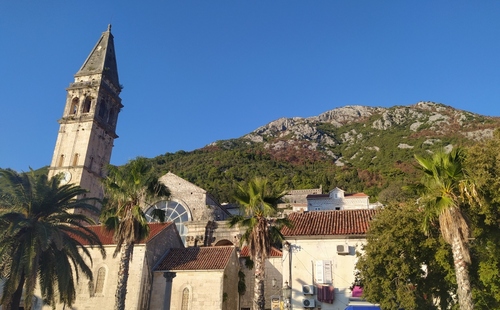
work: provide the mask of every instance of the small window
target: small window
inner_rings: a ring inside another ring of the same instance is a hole
[[[189,308],[189,293],[190,293],[188,288],[184,288],[183,292],[182,293],[182,297],[181,310],[188,310]]]
[[[70,110],[70,114],[76,114],[78,110],[79,100],[79,99],[75,97],[72,101]]]
[[[104,267],[102,267],[98,269],[96,280],[95,290],[95,294],[99,294],[102,295],[103,293],[104,283],[105,279],[106,271]]]
[[[319,207],[314,207],[314,210],[317,211],[321,210],[321,208]]]
[[[83,113],[87,113],[90,112],[91,104],[91,99],[90,97],[86,97],[83,105]]]

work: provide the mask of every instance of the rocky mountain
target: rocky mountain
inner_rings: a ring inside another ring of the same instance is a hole
[[[363,144],[367,150],[377,152],[386,145],[368,145],[373,139],[387,132],[397,131],[404,134],[398,142],[397,147],[411,149],[423,146],[418,144],[431,145],[438,144],[445,147],[452,147],[442,143],[458,133],[457,141],[464,142],[461,138],[476,141],[492,137],[493,131],[499,123],[497,118],[481,116],[473,113],[454,109],[448,106],[431,102],[420,102],[414,105],[389,108],[375,108],[363,106],[348,106],[328,111],[318,116],[307,118],[281,118],[257,129],[253,132],[243,137],[255,143],[263,143],[265,148],[278,151],[283,148],[292,146],[297,149],[306,147],[312,150],[321,151],[335,159],[338,165],[343,165],[341,153],[334,152],[336,146],[345,145],[354,147]],[[427,137],[423,142],[420,137]]]
[[[171,171],[210,191],[222,201],[230,201],[235,182],[246,180],[255,175],[267,176],[278,186],[290,188],[310,188],[322,185],[325,191],[337,186],[349,191],[363,191],[376,199],[384,190],[404,183],[413,182],[417,176],[414,165],[414,154],[426,154],[440,148],[450,149],[454,146],[468,146],[491,137],[500,123],[500,118],[484,116],[432,102],[419,102],[409,106],[397,106],[389,108],[358,106],[347,106],[331,110],[314,117],[303,118],[299,117],[278,119],[238,139],[217,141],[199,150],[162,155],[152,159],[162,172]]]

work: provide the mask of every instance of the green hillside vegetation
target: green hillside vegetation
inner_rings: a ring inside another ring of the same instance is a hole
[[[237,183],[258,176],[266,176],[277,186],[292,189],[316,188],[320,186],[327,190],[338,187],[350,192],[364,192],[376,200],[381,191],[388,187],[392,183],[412,183],[416,178],[416,171],[413,160],[413,154],[423,154],[430,148],[424,146],[419,149],[397,149],[397,139],[390,135],[380,135],[372,138],[379,145],[386,145],[378,153],[365,148],[361,154],[343,166],[336,166],[334,160],[313,152],[290,150],[281,154],[264,149],[262,145],[254,144],[248,145],[234,140],[231,148],[223,148],[223,142],[219,142],[215,145],[190,152],[181,151],[174,153],[169,153],[151,159],[158,170],[164,173],[170,171],[210,192],[221,202],[230,202]],[[357,150],[371,143],[365,142],[355,147],[341,145],[333,149],[334,153],[351,158],[355,155]],[[451,138],[449,142],[454,143]]]
[[[322,186],[325,191],[338,187],[350,192],[364,192],[370,196],[371,201],[383,200],[387,198],[387,192],[392,193],[399,191],[403,184],[411,184],[417,180],[414,155],[424,155],[449,145],[466,147],[476,144],[475,140],[467,139],[462,133],[463,125],[451,122],[445,132],[439,133],[428,124],[424,123],[415,131],[409,129],[411,124],[415,122],[410,116],[387,130],[379,130],[367,125],[373,123],[381,118],[380,113],[367,118],[338,127],[326,122],[317,122],[313,124],[317,131],[335,141],[335,145],[323,145],[321,150],[308,148],[310,141],[299,141],[299,148],[290,136],[275,137],[263,135],[263,142],[252,142],[244,138],[220,141],[204,148],[188,152],[182,151],[161,155],[151,159],[156,168],[162,173],[170,171],[191,182],[207,190],[222,202],[230,202],[238,182],[251,179],[256,176],[266,176],[276,186],[292,189],[316,188]],[[498,120],[464,112],[470,123],[467,124],[469,130],[494,127],[498,124]],[[276,143],[280,141],[289,143],[280,149],[265,147],[266,143]],[[344,166],[336,165],[335,158],[340,158]],[[331,152],[335,157],[326,155],[326,151]],[[411,109],[405,108],[410,113]]]

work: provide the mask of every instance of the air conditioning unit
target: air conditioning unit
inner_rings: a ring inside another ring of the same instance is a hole
[[[302,302],[302,306],[306,308],[314,308],[315,306],[315,299],[303,299]]]
[[[349,247],[346,245],[337,245],[337,253],[339,254],[346,255],[344,254],[349,254]]]
[[[304,285],[303,284],[302,289],[303,294],[308,295],[314,295],[315,293],[315,286],[313,285]]]

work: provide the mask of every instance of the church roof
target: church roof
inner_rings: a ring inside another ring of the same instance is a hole
[[[362,235],[366,234],[370,223],[378,211],[371,209],[363,209],[361,210],[345,210],[325,211],[307,212],[303,213],[297,212],[291,213],[288,218],[292,224],[292,228],[286,227],[282,228],[281,232],[285,237],[296,236],[331,235]]]
[[[80,69],[75,75],[75,77],[96,74],[101,74],[111,82],[118,88],[120,87],[116,60],[113,36],[111,33],[111,25],[108,25],[107,31],[103,32],[100,38]]]
[[[107,231],[103,226],[99,225],[95,225],[93,226],[86,226],[96,234],[103,245],[112,245],[117,244],[113,240],[113,231]],[[141,240],[143,241],[138,243],[146,243],[157,235],[163,230],[173,224],[172,222],[167,222],[163,223],[149,223],[150,229],[150,233],[146,240]],[[79,241],[83,245],[91,245],[88,241],[82,239],[75,235],[75,239]]]
[[[156,269],[157,271],[166,270],[176,271],[185,270],[221,270],[226,268],[232,254],[235,250],[234,246],[216,246],[212,247],[201,247],[175,248],[171,249],[164,259],[158,265]]]

